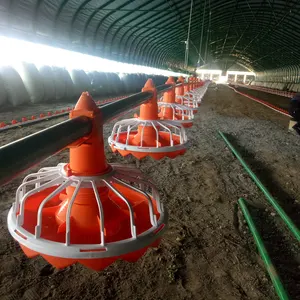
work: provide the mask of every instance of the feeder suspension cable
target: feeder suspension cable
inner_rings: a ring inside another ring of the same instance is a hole
[[[206,0],[205,0],[203,5],[204,5],[203,13],[202,18],[202,23],[200,39],[199,49],[198,54],[199,52],[198,63],[200,63],[200,58],[204,64],[205,62],[202,57],[201,55],[202,51],[203,38],[204,30],[204,24],[206,8]]]
[[[187,38],[186,42],[185,57],[185,67],[189,66],[188,65],[189,51],[190,34],[191,24],[192,19],[193,5],[193,0],[191,0],[190,7],[189,21],[188,28]]]

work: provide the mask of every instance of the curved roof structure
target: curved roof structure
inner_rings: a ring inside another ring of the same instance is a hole
[[[276,68],[299,63],[300,59],[299,45],[300,41],[300,18],[299,13],[300,1],[296,0],[281,1],[277,0],[1,0],[0,5],[0,34],[23,38],[29,40],[48,44],[119,61],[162,68],[184,69],[186,60],[191,69],[209,62],[221,61],[226,66],[227,62],[235,62],[255,71],[259,71]],[[185,59],[188,52],[188,60]]]

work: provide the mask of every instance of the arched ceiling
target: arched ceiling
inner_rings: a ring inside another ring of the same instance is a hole
[[[48,44],[124,62],[163,68],[184,69],[185,51],[188,32],[191,0],[0,0],[0,34],[23,38],[29,40]],[[300,0],[279,1],[271,0],[193,0],[189,44],[188,67],[193,68],[199,65],[215,61],[234,61],[252,70],[258,71],[276,68],[299,63],[300,59]]]

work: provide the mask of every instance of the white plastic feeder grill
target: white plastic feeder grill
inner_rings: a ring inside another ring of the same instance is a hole
[[[40,254],[52,264],[59,268],[78,262],[96,270],[102,269],[119,258],[130,261],[135,261],[162,235],[166,228],[167,216],[160,201],[158,192],[153,184],[136,168],[114,164],[110,172],[101,176],[84,177],[72,176],[67,176],[65,169],[66,164],[60,164],[55,167],[42,168],[36,173],[26,176],[16,193],[16,200],[9,212],[8,219],[8,228],[11,234],[20,244],[25,253],[30,257]],[[82,227],[79,232],[80,236],[76,232],[78,216],[74,216],[74,206],[76,206],[76,198],[82,190],[91,192],[94,203],[92,207],[99,226],[90,230],[86,226],[84,234]],[[181,127],[161,122],[151,122],[152,126],[160,126],[168,132],[172,129],[178,133],[182,145],[186,140],[185,134]],[[141,123],[137,121],[115,125],[114,132],[120,132],[125,125],[129,131]],[[65,210],[65,224],[57,226],[57,213]],[[68,188],[72,189],[73,193],[66,203],[62,199],[68,195]],[[86,243],[78,243],[83,239]],[[143,152],[143,146],[138,148]],[[122,217],[118,221],[118,215]],[[158,146],[157,151],[161,151]],[[113,228],[109,228],[111,224]]]
[[[202,100],[198,101],[196,97],[187,95],[182,96],[180,95],[176,95],[176,102],[183,106],[185,106],[189,108],[196,109],[197,109]]]
[[[206,84],[192,91],[187,92],[184,96],[178,96],[181,97],[181,102],[179,103],[188,103],[185,105],[195,105],[192,107],[198,107],[200,103],[201,104],[203,96],[204,96],[207,90],[208,85]],[[187,102],[188,101],[193,101],[193,103]]]
[[[159,159],[165,156],[173,158],[179,154],[183,154],[186,150],[185,145],[187,141],[187,138],[185,130],[183,126],[177,122],[166,120],[142,120],[138,118],[133,118],[131,119],[121,120],[114,125],[112,133],[108,139],[108,143],[114,151],[118,151],[124,156],[131,154],[140,159],[148,155],[156,159]],[[147,135],[151,128],[154,135],[151,143],[147,142]]]
[[[175,103],[159,102],[158,101],[159,116],[165,116],[166,114],[166,108],[171,108],[173,112],[173,121],[177,122],[183,125],[187,124],[192,122],[194,118],[194,112],[193,107],[191,107],[184,105]]]
[[[205,91],[202,87],[193,91],[191,91],[185,94],[185,97],[191,98],[195,100],[197,103],[201,103],[201,102],[206,90]]]

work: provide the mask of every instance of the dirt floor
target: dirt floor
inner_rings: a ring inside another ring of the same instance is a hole
[[[193,125],[187,132],[189,139],[187,154],[173,160],[167,159],[156,161],[149,159],[138,161],[132,158],[125,159],[111,153],[107,146],[106,150],[108,161],[134,164],[153,179],[157,185],[163,201],[170,213],[169,227],[158,249],[152,249],[136,263],[118,261],[102,272],[92,271],[79,265],[74,265],[63,270],[56,270],[41,258],[27,259],[8,233],[6,222],[7,212],[14,200],[15,190],[20,183],[21,177],[0,188],[0,300],[71,299],[117,299],[150,300],[171,299],[220,300],[243,299],[268,300],[277,299],[273,288],[243,217],[237,206],[237,199],[242,196],[251,203],[251,211],[284,284],[292,299],[300,299],[300,265],[299,246],[287,230],[284,224],[268,204],[266,200],[218,135],[217,130],[223,131],[238,149],[294,221],[300,226],[299,208],[300,194],[299,175],[300,165],[300,137],[287,131],[289,118],[236,93],[224,85],[216,89],[209,88]],[[58,119],[29,127],[2,133],[0,143],[5,144],[59,121]],[[67,153],[63,152],[44,162],[42,166],[52,166],[67,160]],[[105,138],[109,135],[112,124],[105,126]]]

